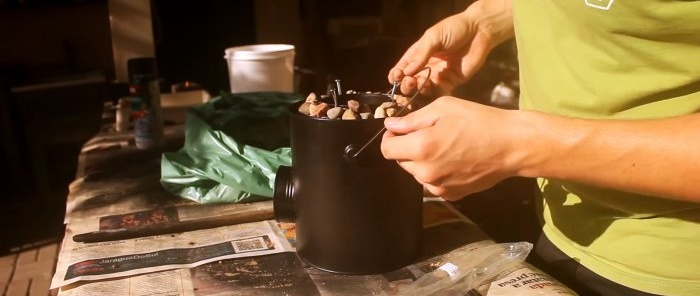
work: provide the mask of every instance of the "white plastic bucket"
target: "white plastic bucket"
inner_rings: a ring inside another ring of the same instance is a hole
[[[232,93],[266,91],[293,92],[294,64],[295,48],[293,45],[281,44],[262,44],[258,45],[251,45],[226,48],[224,57],[227,61],[228,67],[230,87]]]

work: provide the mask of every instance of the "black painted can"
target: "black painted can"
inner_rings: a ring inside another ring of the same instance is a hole
[[[342,274],[377,274],[391,271],[415,263],[421,243],[422,223],[422,186],[395,162],[383,158],[380,149],[381,135],[357,156],[352,155],[383,128],[383,119],[334,120],[314,118],[302,114],[297,111],[302,102],[298,102],[290,107],[290,126],[292,167],[279,167],[275,180],[274,201],[275,218],[279,221],[296,223],[296,235],[297,253],[302,260],[319,269]],[[341,106],[350,98],[375,107],[389,98],[385,95],[371,94],[345,95],[338,98]]]

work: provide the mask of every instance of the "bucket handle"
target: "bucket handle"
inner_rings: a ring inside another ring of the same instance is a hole
[[[347,160],[351,161],[358,157],[359,154],[361,153],[373,142],[382,134],[386,131],[386,127],[384,127],[376,133],[373,137],[360,148],[358,149],[356,145],[350,144],[345,148],[344,152],[344,156]],[[409,100],[396,114],[397,117],[402,115],[402,114],[418,95],[422,91],[431,75],[431,67],[425,67],[417,72],[416,74],[425,70],[429,71],[425,81],[412,96]],[[393,100],[396,89],[400,84],[398,82],[394,82],[392,88],[390,92],[390,99]]]

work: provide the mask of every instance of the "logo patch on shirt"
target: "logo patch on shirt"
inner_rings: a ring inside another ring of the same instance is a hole
[[[615,0],[584,0],[584,1],[587,6],[603,10],[609,10],[612,5],[614,1]]]

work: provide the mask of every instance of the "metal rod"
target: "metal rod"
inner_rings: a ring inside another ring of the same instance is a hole
[[[392,100],[394,100],[394,97],[396,90],[400,84],[399,81],[394,81],[392,87],[390,91],[390,97],[388,97]]]
[[[334,107],[338,107],[338,103],[336,91],[335,89],[331,89],[331,93],[334,103]]]
[[[339,79],[335,79],[336,86],[337,92],[338,95],[342,95],[341,82],[341,80]]]

